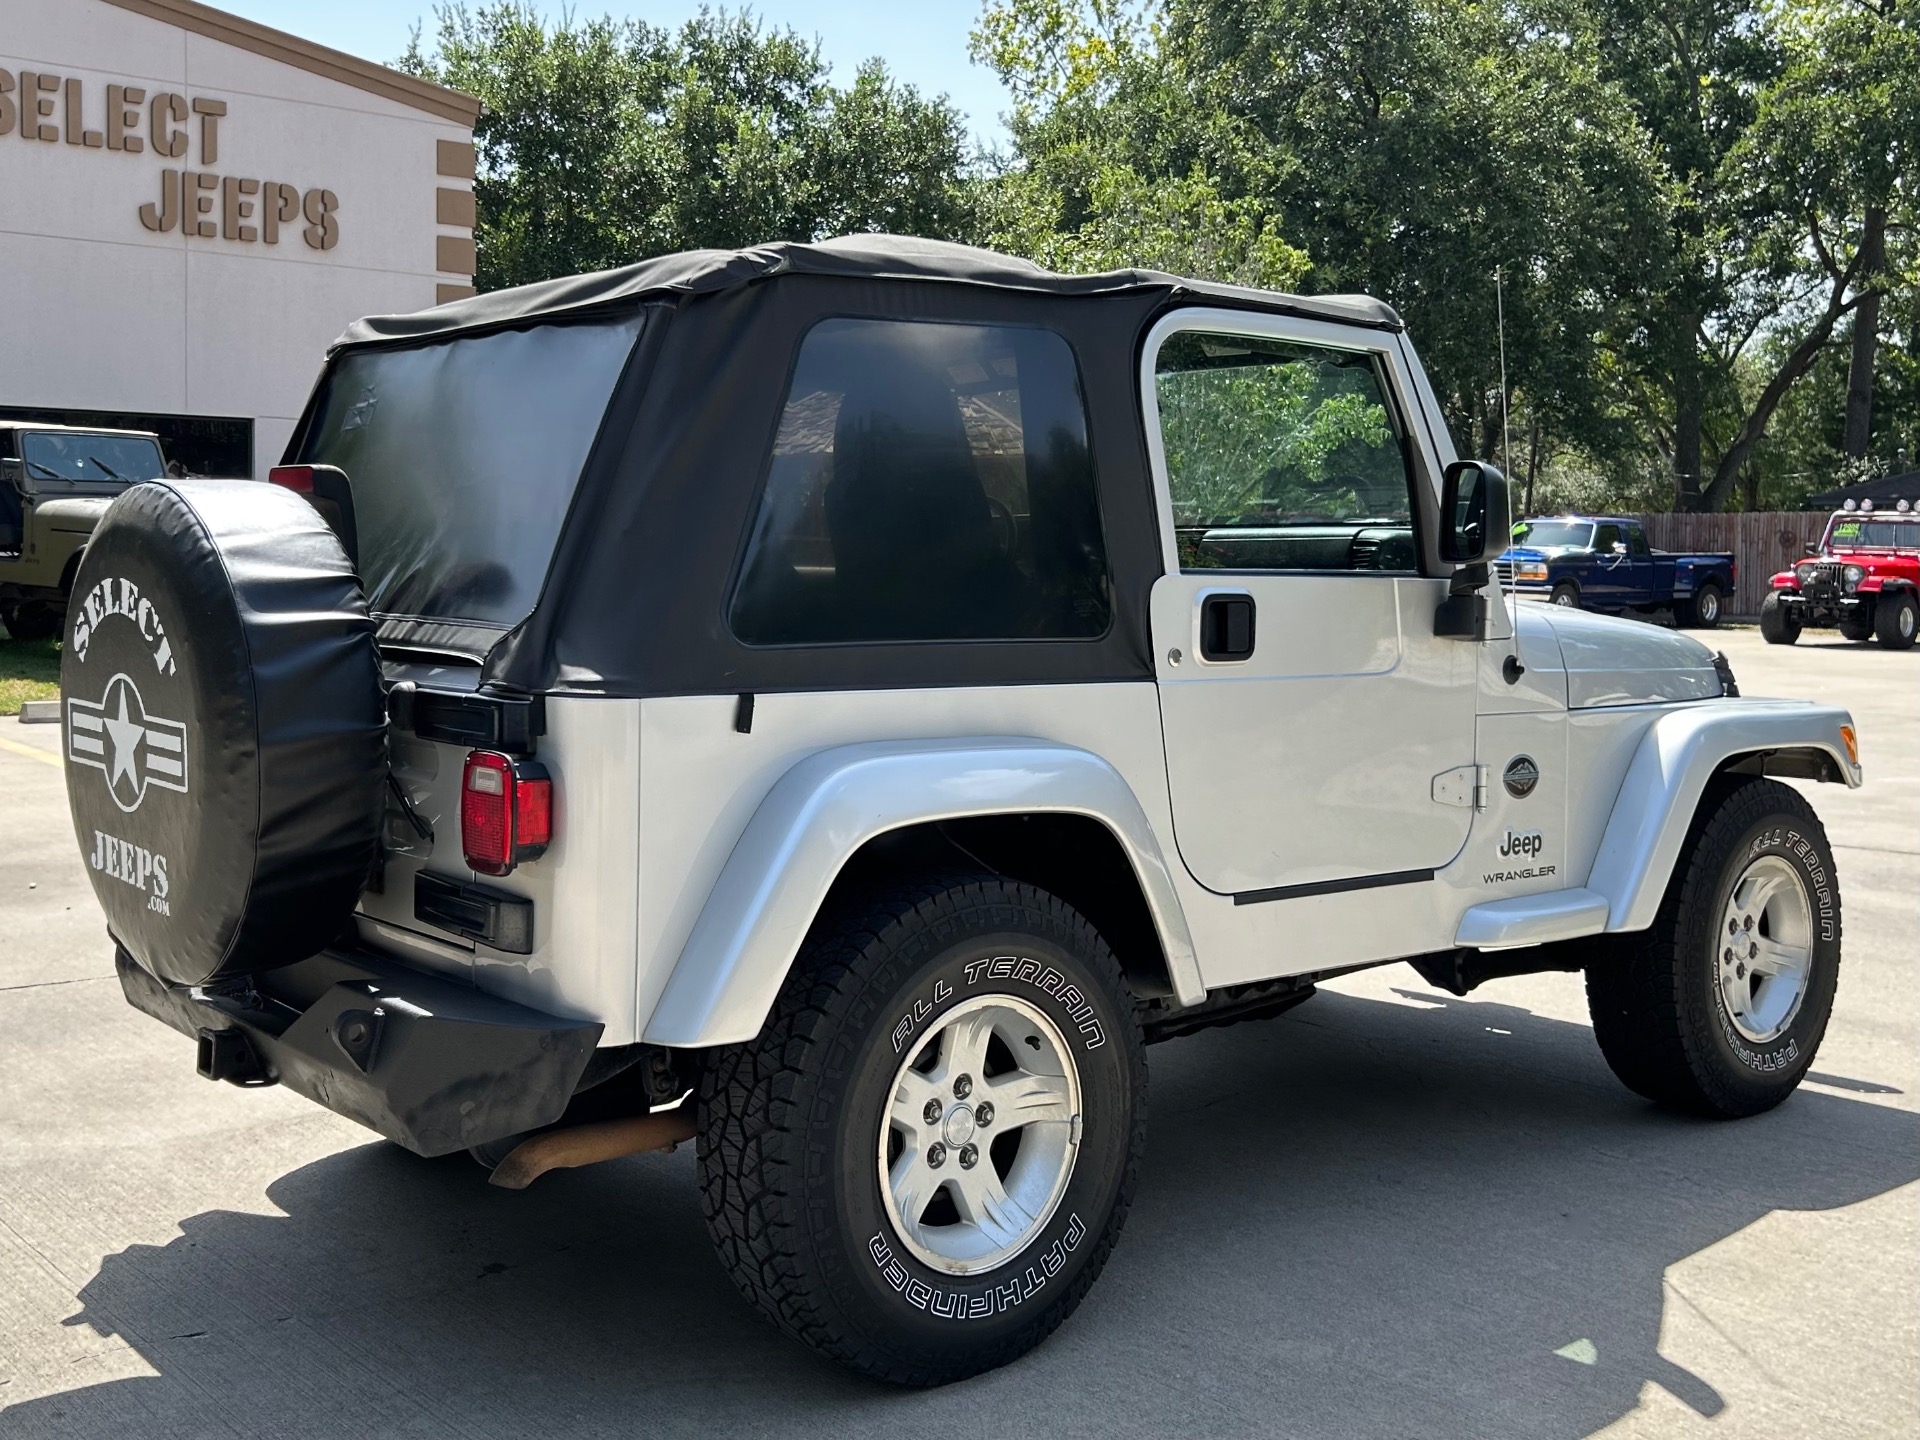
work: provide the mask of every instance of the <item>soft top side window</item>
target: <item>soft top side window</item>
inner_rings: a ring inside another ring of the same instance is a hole
[[[1083,399],[1073,352],[1056,332],[1022,327],[847,318],[821,321],[802,342],[772,450],[766,482],[729,612],[736,637],[752,645],[895,641],[1094,638],[1108,628],[1112,601]]]
[[[1155,358],[1155,393],[1171,497],[1177,552],[1182,570],[1351,570],[1413,572],[1418,570],[1411,471],[1379,360],[1369,352],[1290,340],[1185,330],[1168,337]]]

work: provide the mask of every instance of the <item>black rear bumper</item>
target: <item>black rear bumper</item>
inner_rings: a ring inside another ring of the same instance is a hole
[[[280,1084],[425,1156],[441,1155],[552,1124],[565,1109],[601,1035],[601,1024],[551,1016],[364,951],[326,951],[298,964],[252,977],[246,985],[214,988],[178,986],[156,979],[120,949],[115,964],[128,1002],[200,1042],[201,1073],[243,1084]]]

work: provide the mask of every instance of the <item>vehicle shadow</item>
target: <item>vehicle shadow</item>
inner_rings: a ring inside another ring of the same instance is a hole
[[[521,1195],[492,1190],[465,1157],[427,1163],[381,1143],[336,1154],[286,1175],[267,1191],[284,1216],[213,1211],[184,1219],[178,1240],[105,1256],[70,1322],[122,1337],[158,1374],[64,1392],[0,1411],[0,1437],[335,1436],[738,1434],[850,1436],[957,1431],[1006,1435],[1584,1436],[1632,1410],[1649,1379],[1709,1416],[1723,1397],[1658,1353],[1666,1268],[1775,1211],[1845,1207],[1920,1177],[1920,1117],[1863,1100],[1804,1091],[1770,1115],[1728,1126],[1656,1112],[1619,1088],[1599,1060],[1589,1030],[1478,997],[1429,1009],[1326,993],[1287,1017],[1176,1040],[1153,1051],[1152,1142],[1124,1239],[1079,1314],[1034,1355],[1002,1371],[931,1394],[889,1391],[816,1360],[747,1311],[709,1253],[687,1153],[554,1174]]]

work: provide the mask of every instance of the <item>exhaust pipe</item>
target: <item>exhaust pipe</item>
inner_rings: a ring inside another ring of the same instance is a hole
[[[520,1144],[493,1170],[489,1184],[519,1191],[550,1170],[583,1166],[648,1151],[672,1151],[677,1145],[696,1138],[695,1097],[690,1093],[676,1108],[646,1115],[580,1125],[536,1135]]]

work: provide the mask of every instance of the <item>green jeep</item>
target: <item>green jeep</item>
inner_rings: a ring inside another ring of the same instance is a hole
[[[133,483],[159,478],[167,472],[158,436],[148,432],[77,428],[20,421],[0,421],[0,620],[15,640],[49,639],[60,631],[80,554],[109,502]]]

